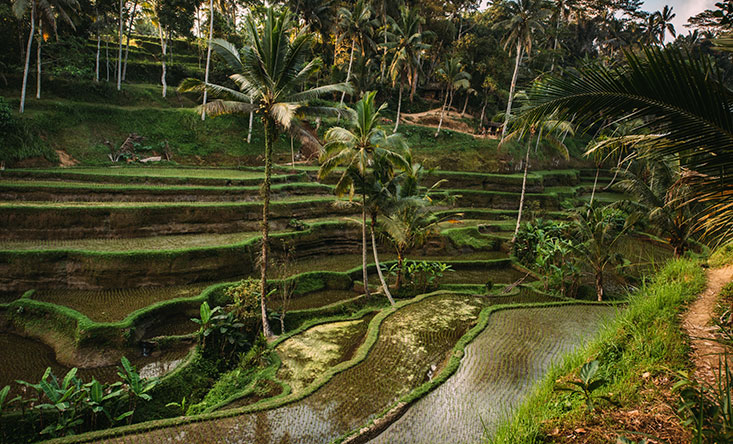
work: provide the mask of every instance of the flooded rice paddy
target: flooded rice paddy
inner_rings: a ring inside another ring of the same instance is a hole
[[[515,409],[535,382],[542,377],[557,359],[580,344],[594,336],[604,320],[614,315],[616,309],[610,307],[579,305],[542,308],[530,308],[499,311],[491,315],[486,329],[469,345],[458,370],[447,381],[409,408],[406,414],[370,443],[374,444],[391,443],[478,443]]]

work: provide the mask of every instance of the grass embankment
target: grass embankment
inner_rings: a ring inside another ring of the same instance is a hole
[[[637,409],[644,414],[645,407],[664,404],[669,390],[669,382],[677,371],[686,369],[689,364],[687,339],[680,329],[679,313],[705,286],[705,274],[697,262],[690,260],[677,260],[668,263],[657,275],[629,297],[628,308],[600,332],[596,340],[586,347],[567,356],[563,362],[552,369],[510,421],[500,426],[491,443],[535,443],[551,441],[553,436],[568,430],[572,433],[582,425],[584,433],[594,433],[594,426],[604,433],[621,432],[634,426],[619,421],[622,411]],[[600,362],[599,376],[607,380],[593,395],[608,395],[620,406],[610,407],[602,402],[599,410],[589,413],[580,397],[556,390],[556,381],[574,380],[582,364],[595,359]],[[607,442],[607,436],[584,442]]]

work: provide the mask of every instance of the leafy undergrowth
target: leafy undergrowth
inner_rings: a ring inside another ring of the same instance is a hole
[[[589,443],[614,442],[620,435],[636,441],[645,436],[671,443],[689,442],[689,432],[682,426],[673,406],[675,402],[670,392],[675,372],[685,370],[689,364],[687,339],[680,330],[679,315],[686,305],[705,287],[705,275],[698,263],[691,260],[677,260],[668,263],[655,277],[630,296],[628,308],[602,331],[589,346],[570,355],[550,372],[518,411],[512,420],[499,427],[491,442],[498,443],[582,442]],[[600,363],[599,378],[606,381],[593,394],[599,396],[608,396],[616,404],[600,401],[595,411],[588,412],[585,403],[575,394],[556,390],[556,386],[577,379],[579,369],[584,363],[597,359]]]
[[[708,262],[711,267],[720,267],[729,264],[733,263],[733,241],[715,250],[709,258]]]

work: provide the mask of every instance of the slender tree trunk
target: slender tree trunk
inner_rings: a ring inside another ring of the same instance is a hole
[[[448,100],[449,94],[449,88],[447,88],[446,91],[444,98],[444,102],[441,108],[441,112],[439,122],[439,124],[434,135],[437,138],[443,122],[445,111]]]
[[[248,144],[251,143],[251,139],[253,127],[253,123],[254,113],[250,110],[249,117],[248,129],[247,142]],[[253,104],[253,100],[251,98],[249,103]]]
[[[484,98],[483,106],[482,107],[480,116],[479,121],[479,126],[483,126],[483,122],[485,115],[485,111],[488,104],[488,98]]]
[[[387,28],[388,26],[386,16],[386,0],[382,0],[382,14],[384,30],[383,37],[384,35],[384,44],[382,61],[380,78],[381,82],[384,82],[384,79],[387,61],[387,44],[388,46]]]
[[[369,297],[370,295],[368,278],[367,261],[367,239],[366,230],[367,232],[366,223],[366,194],[362,192],[362,258],[363,278],[365,295]]]
[[[556,54],[558,46],[559,34],[560,25],[560,21],[559,16],[556,25],[556,34],[555,36],[553,50],[552,63],[551,67],[550,72],[554,72],[556,61],[557,54]],[[562,12],[559,13],[562,14]]]
[[[162,71],[161,75],[162,93],[162,97],[165,98],[167,93],[166,70],[167,68],[166,63],[166,59],[167,41],[164,34],[162,24],[159,24],[159,34],[161,45],[162,54],[161,61],[161,65]]]
[[[37,48],[37,85],[36,98],[39,99],[41,98],[41,77],[42,73],[41,60],[41,50],[43,38],[42,25],[42,21],[43,20],[39,19],[38,27]]]
[[[524,202],[525,198],[526,182],[528,173],[528,164],[530,149],[530,144],[528,140],[527,149],[527,153],[525,159],[524,172],[523,177],[522,188],[518,212],[517,221],[511,243],[513,244],[515,242],[520,226],[523,209]]]
[[[100,63],[101,41],[101,35],[98,31],[97,34],[97,48],[95,64],[95,82],[99,83],[99,73]]]
[[[394,300],[389,290],[388,285],[385,280],[383,274],[381,270],[376,243],[375,234],[375,228],[377,221],[376,214],[372,214],[372,219],[370,227],[372,247],[375,264],[380,281],[383,289],[391,305],[394,306],[395,304]]]
[[[414,94],[415,94],[418,81],[418,76],[419,64],[414,70],[412,75],[412,79],[410,95],[409,100],[410,98],[410,103],[413,103],[414,98]]]
[[[133,26],[137,8],[138,1],[135,0],[133,6],[130,20],[129,25],[127,31],[127,36],[125,52],[124,59],[124,64],[122,74],[122,81],[126,80],[126,73],[129,51],[130,43],[132,26]]]
[[[295,164],[294,153],[294,142],[292,133],[290,137],[291,141],[291,165],[294,171]]]
[[[123,12],[124,0],[120,0],[119,17],[119,48],[118,52],[117,75],[117,90],[120,91],[121,89],[122,59],[122,50],[123,28]]]
[[[597,167],[591,196],[589,204],[590,205],[592,206],[594,201],[595,192],[596,192],[597,183],[599,175],[599,168]]]
[[[501,139],[503,142],[506,132],[511,115],[511,111],[514,93],[515,90],[522,53],[522,48],[521,41],[518,40],[516,50],[516,55],[514,71],[510,88],[505,118],[505,122],[502,131]]]
[[[461,117],[465,117],[464,116],[466,112],[467,106],[469,99],[469,94],[470,93],[466,92],[466,96],[463,108],[462,107]]]
[[[110,80],[110,71],[109,50],[109,42],[105,40],[106,70],[106,81],[109,82]]]
[[[270,122],[265,118],[263,120],[265,132],[265,177],[262,187],[263,209],[261,230],[262,229],[261,261],[260,265],[261,269],[261,310],[263,333],[265,337],[269,337],[273,336],[267,316],[267,278],[269,247],[269,216],[270,194],[272,166],[272,157],[273,145],[275,140],[274,127],[274,122]]]
[[[404,258],[402,250],[398,248],[397,251],[398,259],[395,288],[397,292],[401,289],[402,281],[402,275],[404,263]]]
[[[400,84],[399,89],[398,106],[396,119],[395,126],[393,132],[394,133],[396,133],[398,129],[400,121],[401,110],[402,96],[403,91],[402,86],[402,84]]]
[[[211,45],[213,33],[213,0],[210,0],[209,5],[209,30],[208,45],[206,62],[205,71],[205,85],[208,85],[209,79],[210,62],[211,54]],[[207,101],[207,87],[204,88],[203,100],[202,113],[201,117],[202,121],[206,119],[206,113],[205,108]],[[252,113],[250,113],[250,133],[249,131],[247,142],[250,142],[252,122]]]
[[[27,81],[29,69],[31,49],[32,47],[32,42],[34,38],[35,26],[35,10],[36,6],[35,1],[33,1],[30,12],[31,16],[30,20],[31,26],[27,46],[25,57],[25,62],[23,80],[22,85],[20,105],[19,112],[23,114],[24,109],[27,85]]]
[[[603,275],[602,271],[596,271],[595,282],[597,297],[597,301],[599,302],[603,301],[604,296],[603,279]]]
[[[353,38],[352,41],[350,57],[347,72],[345,83],[349,83],[351,73],[354,56],[356,40],[356,38]],[[343,105],[346,92],[344,91],[343,90],[340,101],[340,106],[342,106]]]

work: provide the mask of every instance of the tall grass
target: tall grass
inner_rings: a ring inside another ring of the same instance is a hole
[[[570,424],[587,414],[582,401],[555,390],[556,381],[574,373],[584,363],[597,358],[601,363],[600,376],[609,382],[599,389],[600,394],[613,394],[613,399],[622,406],[632,406],[640,401],[640,393],[646,382],[661,374],[671,374],[684,369],[687,363],[688,343],[680,328],[679,314],[685,307],[705,286],[705,275],[698,262],[683,259],[670,262],[650,281],[644,283],[639,290],[629,296],[628,307],[602,329],[597,338],[586,347],[566,356],[563,362],[555,366],[539,384],[511,419],[500,426],[495,435],[486,441],[493,443],[536,443],[545,442],[544,422],[551,420],[561,424]],[[642,377],[648,371],[648,378]]]

